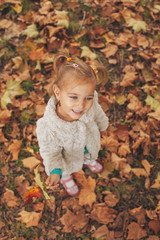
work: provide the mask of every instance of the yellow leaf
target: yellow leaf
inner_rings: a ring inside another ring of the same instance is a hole
[[[37,28],[35,24],[31,24],[33,25],[29,25],[26,30],[24,30],[23,34],[26,35],[31,38],[35,38],[39,35],[39,31],[38,33]]]
[[[11,7],[18,13],[20,13],[22,10],[22,5],[17,3],[13,6]]]
[[[7,87],[5,92],[1,99],[1,105],[2,109],[6,109],[7,108],[7,104],[12,102],[10,101],[16,96],[18,96],[24,94],[25,92],[21,87],[21,85],[20,87],[21,81],[19,80],[11,80],[7,82],[7,86],[5,87]]]
[[[135,32],[137,32],[142,31],[140,30],[146,31],[146,22],[139,20],[133,19],[135,18],[130,18],[128,21],[128,27],[132,27]]]
[[[160,11],[160,5],[154,5],[154,8],[159,11]]]
[[[127,100],[125,96],[121,94],[119,94],[115,96],[115,100],[119,105],[123,105],[126,101]]]
[[[96,59],[97,57],[97,55],[90,50],[87,46],[82,46],[81,48],[82,50],[81,57],[87,57],[91,59],[92,60]]]
[[[159,110],[160,110],[160,101],[157,100],[149,95],[147,95],[147,97],[145,101],[147,105],[150,105],[151,109],[156,111]]]
[[[67,28],[69,27],[69,23],[68,12],[66,11],[61,11],[55,10],[55,14],[58,16],[56,16],[57,22],[57,26],[63,26]]]
[[[41,189],[43,192],[44,196],[48,201],[50,198],[45,189],[45,184],[42,180],[39,171],[38,173],[38,168],[36,168],[35,170],[34,168],[35,177],[36,178],[34,178],[37,184]]]

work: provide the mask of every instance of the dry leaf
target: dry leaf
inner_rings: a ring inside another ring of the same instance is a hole
[[[127,228],[128,228],[128,233],[127,240],[131,240],[135,239],[133,240],[138,240],[147,236],[147,234],[146,230],[142,229],[139,225],[139,224],[135,222],[131,222],[133,223],[129,224]]]
[[[23,210],[18,214],[21,216],[15,219],[23,223],[25,223],[27,228],[34,226],[37,226],[42,216],[42,212],[36,212],[32,211],[30,212]]]
[[[13,191],[9,189],[6,188],[5,194],[4,192],[2,199],[2,202],[6,202],[8,207],[15,207],[19,206],[18,199],[15,195]]]
[[[114,209],[108,207],[103,203],[96,203],[93,207],[93,209],[90,215],[90,217],[92,220],[96,220],[98,222],[103,224],[107,224],[113,222],[116,217],[116,213]]]
[[[37,165],[41,164],[40,163],[40,160],[36,159],[38,158],[33,157],[29,157],[27,158],[26,158],[22,160],[23,164],[23,165],[25,168],[29,168],[31,172]]]
[[[114,237],[114,233],[113,231],[109,231],[106,225],[103,225],[97,229],[94,233],[93,235],[92,233],[92,237],[96,238],[97,239],[101,239],[112,240],[116,239]]]
[[[12,156],[12,160],[11,158],[12,161],[18,160],[19,153],[21,149],[22,143],[22,141],[20,140],[13,140],[13,143],[8,147],[8,151],[11,152]]]
[[[60,219],[62,223],[64,226],[64,232],[73,232],[74,230],[78,231],[82,232],[81,233],[86,231],[86,227],[88,223],[89,220],[85,213],[82,211],[79,212],[78,215],[77,215],[73,213],[68,209],[67,210],[66,214],[63,215]]]

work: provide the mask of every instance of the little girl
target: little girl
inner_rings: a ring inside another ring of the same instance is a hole
[[[60,53],[55,57],[54,68],[56,74],[56,78],[52,87],[52,95],[48,103],[43,117],[37,121],[37,129],[36,129],[38,141],[40,149],[40,153],[43,159],[45,170],[48,176],[46,183],[48,186],[57,185],[59,181],[64,187],[69,195],[73,196],[78,194],[79,189],[76,183],[73,179],[72,173],[81,170],[84,164],[94,173],[98,173],[102,171],[102,165],[96,160],[100,149],[100,131],[104,131],[108,126],[108,119],[107,117],[98,103],[98,98],[96,90],[97,78],[93,69],[83,61],[75,59],[76,60],[71,59],[66,51]],[[103,70],[97,72],[99,76],[107,76]]]

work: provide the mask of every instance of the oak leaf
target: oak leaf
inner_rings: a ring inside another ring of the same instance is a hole
[[[37,38],[39,34],[39,33],[37,29],[36,24],[32,23],[34,24],[29,25],[26,30],[24,30],[23,34],[26,35],[31,38]]]
[[[37,226],[42,216],[42,212],[36,212],[32,211],[30,212],[23,210],[18,214],[21,216],[15,219],[23,223],[25,223],[27,228],[34,226]]]

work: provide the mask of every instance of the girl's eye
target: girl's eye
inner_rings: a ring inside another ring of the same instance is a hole
[[[77,96],[70,96],[71,99],[77,99]]]
[[[91,97],[87,97],[86,100],[88,101],[94,99]]]

